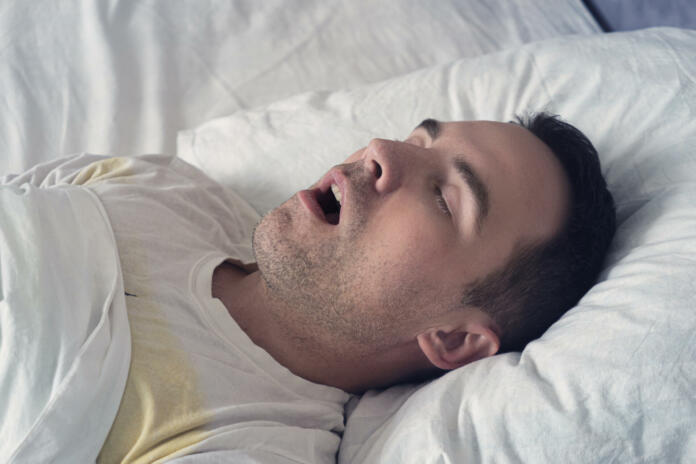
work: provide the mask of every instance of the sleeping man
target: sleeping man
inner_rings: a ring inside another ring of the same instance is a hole
[[[6,180],[11,183],[84,185],[96,194],[106,210],[115,236],[123,274],[132,349],[130,371],[118,412],[98,458],[99,462],[154,462],[174,457],[185,463],[208,456],[212,462],[324,462],[333,460],[343,427],[343,406],[350,393],[430,378],[496,353],[520,349],[539,336],[593,285],[613,234],[615,214],[594,147],[577,129],[543,112],[515,123],[423,121],[404,141],[376,139],[331,170],[311,188],[299,192],[261,219],[243,200],[179,159],[157,155],[113,158],[84,155],[58,161]]]

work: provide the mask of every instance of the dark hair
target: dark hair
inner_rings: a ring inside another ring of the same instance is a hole
[[[586,136],[573,126],[560,120],[558,116],[542,112],[517,118],[517,122],[545,143],[559,160],[570,184],[570,207],[565,223],[554,237],[542,243],[521,243],[505,265],[469,286],[462,300],[463,305],[478,307],[492,317],[502,330],[500,352],[521,350],[530,341],[537,338],[566,311],[576,305],[579,300],[594,284],[615,231],[615,204],[603,178],[597,152]]]

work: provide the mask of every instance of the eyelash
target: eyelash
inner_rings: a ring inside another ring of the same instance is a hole
[[[436,201],[438,205],[438,206],[447,216],[451,216],[451,213],[448,207],[441,190],[438,186],[435,187]]]

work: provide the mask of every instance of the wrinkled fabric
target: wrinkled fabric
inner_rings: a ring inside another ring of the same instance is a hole
[[[27,183],[0,186],[0,332],[0,461],[9,463],[52,462],[59,463],[94,462],[115,417],[127,377],[130,359],[130,337],[119,257],[108,218],[97,197],[85,188],[66,186],[43,189]]]
[[[436,2],[377,0],[166,0],[75,0],[59,2],[51,0],[4,0],[0,9],[0,115],[0,174],[23,171],[41,162],[64,155],[81,152],[121,155],[148,153],[175,153],[176,132],[211,119],[309,90],[345,88],[373,82],[466,56],[473,56],[565,34],[591,34],[601,31],[579,0],[441,0]]]

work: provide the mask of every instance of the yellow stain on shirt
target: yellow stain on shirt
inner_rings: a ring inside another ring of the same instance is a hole
[[[132,338],[132,357],[128,380],[118,413],[98,458],[98,463],[153,463],[202,440],[209,435],[203,427],[210,422],[210,416],[202,405],[196,375],[186,354],[170,332],[157,304],[144,297],[128,297],[130,323]]]
[[[91,163],[82,169],[71,183],[74,185],[88,185],[91,183],[118,177],[125,177],[132,174],[132,170],[133,160],[126,157],[114,157]]]
[[[167,309],[158,298],[149,296],[152,292],[150,280],[152,271],[139,241],[129,237],[120,253],[126,291],[135,295],[127,297],[128,316],[131,333],[131,364],[123,397],[115,420],[97,459],[97,463],[149,463],[160,462],[187,447],[200,442],[211,435],[204,427],[211,422],[212,416],[203,403],[201,390],[197,373],[182,341],[173,333],[166,315]]]

